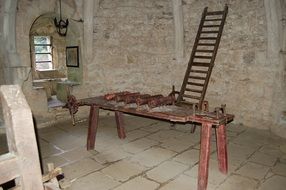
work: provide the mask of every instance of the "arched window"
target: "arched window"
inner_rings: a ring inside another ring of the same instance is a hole
[[[35,70],[40,71],[54,70],[53,60],[52,45],[52,40],[51,36],[33,36],[33,40],[34,56],[33,54],[35,61]]]
[[[53,20],[55,16],[52,14],[47,14],[39,17],[35,20],[30,30],[30,43],[31,55],[33,80],[46,79],[63,79],[67,77],[66,56],[66,38],[59,35],[56,30]]]

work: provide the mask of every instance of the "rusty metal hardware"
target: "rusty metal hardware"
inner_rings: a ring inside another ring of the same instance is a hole
[[[172,90],[171,93],[167,96],[175,95],[173,96],[179,95],[180,92],[175,90],[175,86],[173,84],[172,86]]]
[[[226,104],[222,104],[221,106],[221,110],[223,115],[226,116]]]
[[[146,98],[152,96],[148,94],[138,94],[140,95],[128,96],[126,97],[124,101],[126,105],[127,104],[136,103],[136,100],[139,98]]]
[[[126,101],[125,100],[126,98],[130,96],[130,97],[138,95],[140,95],[140,93],[138,92],[134,92],[136,93],[130,93],[121,95],[117,95],[115,98],[116,102]]]
[[[215,111],[216,115],[217,120],[218,119],[221,113],[222,115],[223,113],[223,117],[224,116],[228,115],[226,113],[226,104],[222,104],[221,107],[215,107],[214,113]]]
[[[148,104],[149,101],[163,97],[164,96],[160,94],[158,95],[154,95],[149,97],[143,98],[137,98],[136,101],[137,106],[142,106],[140,105]]]
[[[171,96],[156,98],[149,101],[148,100],[148,105],[151,109],[152,108],[165,105],[173,105],[175,103],[175,99],[176,100],[174,95],[171,95]]]
[[[209,105],[208,101],[203,100],[205,101],[203,101],[203,106],[202,110],[208,112],[209,110]]]
[[[117,97],[115,96],[122,95],[130,94],[130,92],[128,91],[122,91],[124,92],[110,93],[104,95],[104,99],[110,101],[111,100],[113,100]]]
[[[66,105],[63,106],[63,108],[68,108],[71,116],[72,118],[72,124],[75,125],[75,121],[74,114],[76,114],[78,111],[79,106],[81,106],[81,104],[77,101],[76,97],[72,95],[68,95],[67,100],[67,101]]]

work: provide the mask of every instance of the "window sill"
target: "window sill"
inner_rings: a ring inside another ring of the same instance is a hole
[[[48,70],[36,70],[36,72],[46,72],[57,71],[57,69],[52,69]]]
[[[33,91],[34,90],[37,90],[44,89],[44,87],[34,86],[32,86]]]
[[[33,83],[36,82],[42,82],[57,81],[62,82],[67,80],[67,78],[48,78],[44,79],[36,79],[32,81]]]
[[[78,82],[66,80],[67,81],[61,81],[56,83],[61,84],[69,86],[76,86],[81,84]]]

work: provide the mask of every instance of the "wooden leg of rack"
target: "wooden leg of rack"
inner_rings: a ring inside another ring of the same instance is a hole
[[[126,135],[124,125],[123,115],[122,112],[116,111],[115,112],[115,116],[117,128],[118,136],[121,140],[122,139],[126,138]]]
[[[200,154],[199,162],[198,181],[198,190],[206,190],[207,188],[208,178],[209,164],[210,152],[211,140],[212,124],[206,123],[202,123],[201,132]]]
[[[93,150],[95,147],[95,143],[97,130],[98,126],[99,112],[99,107],[95,106],[92,105],[90,108],[89,123],[87,139],[87,150]]]

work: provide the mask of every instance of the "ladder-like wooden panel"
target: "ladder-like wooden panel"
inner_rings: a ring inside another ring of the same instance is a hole
[[[219,45],[228,10],[227,4],[223,11],[217,11],[209,12],[207,7],[204,9],[193,48],[186,72],[184,80],[177,100],[177,105],[186,104],[198,104],[199,109],[201,110],[204,99],[211,74]]]

